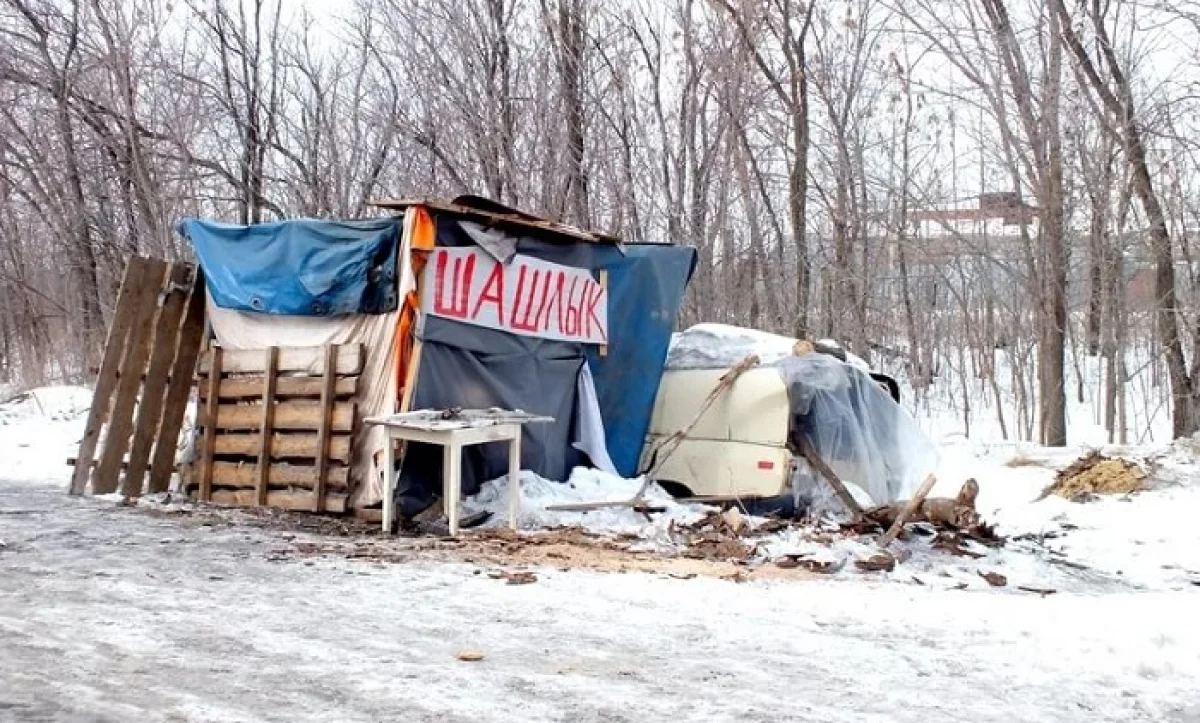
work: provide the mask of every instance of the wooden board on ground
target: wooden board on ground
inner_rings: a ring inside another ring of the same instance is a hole
[[[325,362],[323,347],[283,347],[279,349],[278,371],[282,373],[304,373],[317,377],[323,375]],[[262,350],[256,349],[239,350],[225,349],[221,367],[223,374],[263,374],[265,370],[265,358]],[[360,344],[338,345],[336,371],[339,376],[351,376],[361,374],[365,356],[364,348]],[[208,376],[211,365],[210,355],[206,355],[201,360],[199,372],[201,376]]]

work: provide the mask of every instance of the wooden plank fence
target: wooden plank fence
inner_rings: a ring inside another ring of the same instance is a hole
[[[345,513],[351,488],[351,440],[357,424],[356,393],[365,355],[362,345],[328,345],[324,347],[281,348],[273,347],[260,350],[225,350],[218,347],[204,353],[199,364],[201,405],[199,424],[203,429],[187,489],[197,500],[232,506],[269,506],[316,512]]]
[[[204,277],[196,266],[135,256],[128,262],[111,323],[83,437],[76,457],[69,492],[78,496],[89,489],[97,495],[120,491],[127,497],[167,490],[175,465],[175,454],[204,331]]]

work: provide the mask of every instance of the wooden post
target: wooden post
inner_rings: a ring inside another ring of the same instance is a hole
[[[935,484],[936,480],[933,474],[928,474],[918,491],[907,503],[891,526],[877,543],[880,547],[885,548],[897,537],[902,528],[904,523],[923,503]]]
[[[337,376],[336,372],[337,344],[330,344],[325,347],[324,367],[322,380],[321,407],[321,420],[318,435],[317,454],[316,458],[317,478],[313,493],[314,499],[312,508],[314,512],[323,512],[325,508],[324,500],[326,492],[330,444],[332,429],[332,413],[336,392],[335,388]]]
[[[256,496],[256,503],[260,506],[266,506],[269,486],[269,473],[271,465],[270,451],[275,409],[275,394],[278,369],[279,347],[274,346],[266,348],[265,357],[266,374],[264,380],[263,403],[260,430],[260,444],[258,456]]]
[[[92,489],[95,494],[107,494],[117,491],[122,462],[129,447],[133,426],[133,418],[143,375],[150,352],[152,337],[152,327],[158,308],[158,295],[162,289],[167,264],[160,260],[151,259],[147,263],[144,275],[139,281],[134,318],[122,359],[117,386],[100,461],[92,477]]]
[[[156,433],[152,464],[150,469],[149,490],[154,493],[167,491],[175,465],[176,448],[195,375],[196,363],[201,349],[205,327],[205,304],[206,294],[202,270],[197,265],[191,283],[191,290],[177,342],[160,425]]]
[[[841,501],[856,519],[862,516],[861,508],[837,475],[819,456],[806,438],[800,437],[800,454],[810,465],[814,469],[821,474],[831,486]]]
[[[171,265],[168,275],[164,301],[154,328],[150,361],[145,375],[129,459],[122,491],[126,498],[141,496],[144,479],[156,433],[160,430],[164,399],[172,362],[175,356],[180,319],[187,299],[189,268],[187,264],[176,263]]]
[[[101,428],[107,419],[111,404],[111,396],[117,385],[119,364],[134,317],[139,285],[144,276],[149,260],[143,257],[134,257],[127,263],[115,307],[94,392],[93,399],[78,453],[69,491],[71,495],[81,495],[85,490],[89,479]]]
[[[222,361],[223,349],[218,346],[211,348],[208,383],[208,394],[205,407],[204,432],[201,449],[201,468],[199,494],[199,501],[209,502],[212,497],[213,461],[219,405],[219,393],[222,371]]]
[[[608,279],[609,273],[607,269],[601,269],[599,272],[599,284],[606,293],[606,302],[607,300]],[[599,347],[598,353],[601,358],[608,356],[608,344],[604,344]]]

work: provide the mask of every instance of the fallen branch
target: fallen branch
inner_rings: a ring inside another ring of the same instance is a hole
[[[886,548],[896,537],[902,529],[904,523],[923,503],[936,482],[934,474],[929,474],[926,478],[917,492],[904,507],[891,526],[878,541],[878,545],[882,548]]]

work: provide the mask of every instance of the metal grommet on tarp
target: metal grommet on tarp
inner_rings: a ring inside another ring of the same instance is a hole
[[[255,296],[250,299],[250,304],[252,308],[256,311],[262,311],[264,308],[264,303],[261,297]]]
[[[326,308],[322,303],[318,302],[313,302],[311,307],[313,315],[320,316],[325,314]]]

